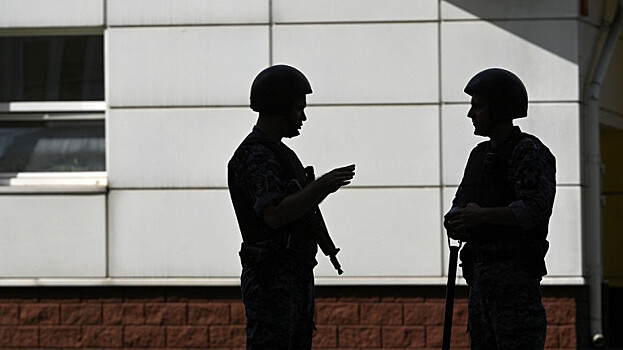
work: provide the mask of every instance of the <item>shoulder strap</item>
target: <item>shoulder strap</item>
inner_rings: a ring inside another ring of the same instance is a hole
[[[284,174],[287,179],[296,179],[303,187],[308,183],[302,164],[294,152],[285,146],[272,142],[263,138],[250,136],[243,141],[242,145],[260,144],[270,149],[280,160],[284,168]]]

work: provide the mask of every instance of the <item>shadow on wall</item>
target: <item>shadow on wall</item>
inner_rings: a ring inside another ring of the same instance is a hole
[[[558,38],[558,32],[554,30],[550,31],[543,30],[543,26],[537,25],[529,19],[544,19],[553,21],[576,20],[568,14],[579,14],[577,2],[567,1],[544,2],[537,0],[532,0],[517,2],[513,4],[508,2],[446,0],[441,12],[445,19],[470,19],[474,17],[485,20],[494,25],[508,32],[548,51],[570,62],[577,63],[578,59],[577,42],[567,42]]]

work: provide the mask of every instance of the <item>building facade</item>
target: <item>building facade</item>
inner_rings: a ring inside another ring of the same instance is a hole
[[[244,316],[239,293],[239,233],[226,185],[226,163],[241,140],[252,128],[256,115],[248,108],[250,84],[257,73],[271,64],[287,63],[306,73],[315,92],[308,96],[307,120],[300,137],[287,141],[306,164],[314,164],[318,175],[339,165],[358,164],[355,181],[320,205],[339,252],[345,274],[338,277],[323,255],[317,268],[318,306],[316,348],[432,348],[440,345],[448,251],[442,220],[460,180],[470,149],[483,139],[473,136],[464,85],[476,72],[489,67],[506,67],[523,79],[529,93],[529,116],[517,125],[541,138],[557,157],[557,193],[549,237],[551,247],[546,260],[549,272],[542,282],[549,321],[548,348],[583,348],[600,330],[588,323],[599,306],[607,342],[616,343],[614,302],[623,284],[620,223],[623,166],[619,154],[623,124],[623,45],[617,36],[600,89],[597,115],[588,110],[589,93],[614,22],[618,1],[562,0],[544,1],[369,0],[208,0],[5,0],[0,3],[0,194],[2,230],[0,249],[0,347],[5,348],[243,348]],[[591,226],[589,170],[595,157],[587,145],[596,138],[603,172],[603,236]],[[454,338],[457,348],[467,348],[465,289],[460,279]],[[591,281],[599,270],[607,297],[595,299]],[[596,136],[585,124],[598,119]]]

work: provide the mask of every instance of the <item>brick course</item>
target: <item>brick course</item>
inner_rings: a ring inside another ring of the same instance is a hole
[[[56,350],[83,349],[113,350],[135,348],[148,349],[205,349],[236,350],[245,348],[245,317],[238,287],[172,287],[34,288],[0,288],[0,348],[17,350],[36,349]],[[420,350],[440,348],[443,325],[445,287],[393,287],[317,287],[316,317],[317,329],[313,341],[313,348],[326,350],[369,349],[411,349]],[[543,288],[549,326],[546,349],[578,349],[578,302],[573,291],[558,287],[550,290]],[[452,350],[469,350],[469,336],[466,332],[467,316],[467,289],[459,286],[455,304],[452,343]]]

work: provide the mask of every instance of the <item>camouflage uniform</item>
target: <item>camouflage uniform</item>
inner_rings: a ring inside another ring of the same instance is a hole
[[[305,229],[305,222],[299,220],[278,229],[272,229],[259,216],[266,206],[279,203],[288,193],[288,182],[296,178],[303,186],[307,183],[302,165],[292,150],[282,143],[272,143],[259,130],[255,129],[236,150],[228,165],[228,183],[230,193],[242,235],[243,242],[240,254],[242,265],[241,285],[247,320],[247,349],[311,349],[311,342],[314,325],[314,285],[313,268],[316,264],[317,245]]]
[[[544,257],[549,245],[546,239],[555,195],[555,159],[547,147],[534,136],[521,132],[518,127],[514,127],[513,133],[504,144],[492,149],[490,141],[482,142],[472,150],[465,171],[464,177],[453,201],[453,210],[464,207],[471,202],[483,207],[493,207],[508,206],[520,227],[515,227],[484,224],[467,230],[470,236],[461,252],[463,275],[470,286],[469,305],[469,326],[472,349],[544,349],[546,326],[545,310],[541,301],[540,280],[546,273]]]
[[[546,319],[545,310],[541,300],[541,294],[539,285],[540,279],[530,275],[520,262],[514,261],[501,262],[488,264],[476,263],[474,267],[474,277],[470,287],[469,303],[468,307],[471,344],[472,349],[514,349],[521,350],[544,349],[546,330]]]

